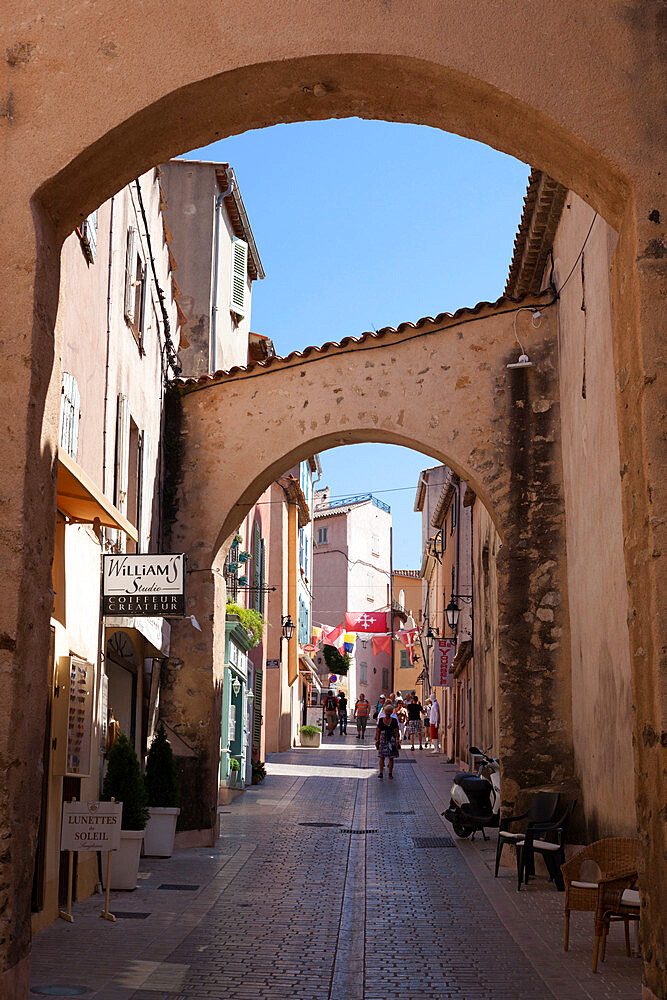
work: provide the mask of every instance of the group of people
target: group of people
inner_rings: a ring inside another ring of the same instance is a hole
[[[324,700],[324,712],[327,729],[327,736],[334,737],[337,724],[341,736],[347,734],[348,713],[347,709],[348,703],[344,692],[339,691],[337,697],[330,688]],[[355,705],[352,720],[356,722],[357,732],[356,738],[361,740],[365,739],[365,733],[370,711],[370,705],[362,692]]]
[[[405,701],[398,695],[394,704],[394,695],[390,694],[388,699],[382,694],[378,700],[374,716],[377,720],[376,727],[376,747],[378,751],[379,765],[378,777],[382,779],[384,775],[384,764],[386,759],[388,770],[388,777],[393,780],[393,762],[399,755],[402,742],[406,736],[410,739],[411,751],[415,751],[415,738],[418,738],[420,751],[423,747],[423,738],[425,734],[425,746],[433,745],[433,753],[438,753],[440,749],[439,744],[440,708],[436,697],[427,699],[425,707],[421,705],[415,691]]]
[[[372,716],[376,723],[375,741],[379,760],[379,779],[383,778],[385,761],[387,761],[388,777],[393,779],[393,762],[399,755],[402,741],[409,738],[411,751],[415,751],[415,738],[419,741],[419,750],[433,746],[432,753],[439,753],[440,707],[436,697],[428,698],[424,707],[420,702],[414,690],[405,701],[399,694],[380,695]],[[334,737],[337,724],[341,735],[347,735],[347,698],[341,690],[336,697],[330,688],[325,697],[324,711],[328,737]],[[355,704],[353,716],[357,729],[356,739],[364,740],[370,711],[370,704],[362,692]]]

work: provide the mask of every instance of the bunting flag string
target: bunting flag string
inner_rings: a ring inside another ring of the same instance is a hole
[[[389,632],[389,616],[386,611],[378,612],[371,611],[356,613],[346,612],[345,617],[345,628],[351,631],[367,633],[383,634]]]
[[[388,634],[386,635],[374,635],[372,640],[373,650],[373,656],[377,655],[380,653],[386,653],[391,654],[392,648],[392,636]]]

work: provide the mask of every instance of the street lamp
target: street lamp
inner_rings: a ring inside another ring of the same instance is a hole
[[[295,626],[289,614],[282,617],[282,636],[288,641],[290,641],[294,634]]]
[[[445,611],[447,622],[451,630],[456,632],[461,609],[457,603],[453,594],[451,595],[450,601],[446,607]]]
[[[433,647],[435,639],[439,637],[439,630],[436,626],[432,626],[429,622],[426,634],[426,642],[428,647],[431,648]]]

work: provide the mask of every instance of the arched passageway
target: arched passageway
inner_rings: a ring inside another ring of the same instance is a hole
[[[374,334],[218,375],[184,379],[174,391],[171,432],[181,441],[178,466],[171,469],[178,503],[170,539],[172,549],[189,552],[188,601],[204,631],[195,635],[187,622],[176,625],[172,634],[171,681],[161,706],[170,724],[198,753],[203,771],[199,785],[215,792],[220,740],[219,673],[224,656],[225,583],[222,568],[230,540],[244,516],[271,482],[297,461],[330,447],[364,440],[404,445],[429,454],[457,471],[490,511],[503,541],[498,566],[500,669],[499,709],[504,796],[512,805],[520,788],[561,784],[573,776],[565,538],[556,346],[556,316],[551,291],[525,305],[541,311],[538,329],[532,328],[524,345],[536,362],[535,369],[506,369],[515,356],[513,324],[518,307],[507,299]],[[217,801],[213,798],[203,807],[200,826],[213,828]]]
[[[53,373],[53,334],[58,292],[58,256],[63,239],[90,210],[149,165],[215,138],[272,123],[352,115],[431,124],[475,138],[537,165],[588,200],[621,232],[614,263],[617,384],[636,726],[639,819],[646,846],[644,865],[658,867],[665,837],[660,812],[661,689],[658,669],[659,595],[655,554],[661,552],[659,402],[655,365],[664,281],[664,194],[660,114],[655,96],[660,87],[660,2],[604,7],[569,0],[548,11],[536,0],[487,5],[468,18],[457,3],[361,3],[351,16],[347,4],[334,3],[319,9],[298,1],[221,10],[210,0],[198,6],[146,2],[128,19],[108,0],[87,11],[74,11],[56,0],[3,19],[0,114],[4,170],[0,238],[3,286],[12,290],[3,313],[5,365],[0,376],[8,410],[3,456],[3,564],[8,585],[0,616],[0,646],[10,718],[0,748],[7,763],[0,795],[8,828],[2,909],[8,930],[1,960],[14,986],[25,973],[29,933],[22,873],[29,868],[40,796],[34,763],[41,755],[45,697],[59,372]],[[649,946],[648,982],[658,993],[665,974]],[[656,905],[648,891],[649,927],[658,926]],[[147,73],[146,53],[153,53],[154,64]]]

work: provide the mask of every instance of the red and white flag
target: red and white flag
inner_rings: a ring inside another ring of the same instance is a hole
[[[379,634],[387,633],[389,629],[388,620],[388,613],[385,611],[370,611],[366,612],[354,613],[347,612],[345,616],[345,630],[350,631]]]
[[[375,635],[372,640],[373,650],[373,655],[375,656],[381,653],[391,654],[391,647],[392,639],[391,635]]]
[[[410,665],[414,663],[415,644],[418,630],[416,629],[402,630],[397,631],[396,637],[406,648],[408,652]]]
[[[326,626],[322,626],[322,636],[323,644],[333,646],[342,655],[344,652],[344,625],[342,624],[335,628],[330,628]]]

